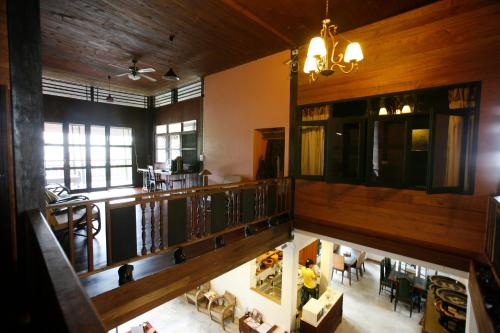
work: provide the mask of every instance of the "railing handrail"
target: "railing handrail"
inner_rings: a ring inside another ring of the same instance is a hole
[[[104,326],[96,310],[84,289],[77,275],[56,238],[42,214],[36,210],[28,211],[28,218],[32,228],[34,239],[40,252],[41,257],[57,302],[68,332],[105,332]]]
[[[241,182],[237,183],[219,184],[197,187],[149,192],[108,197],[87,200],[71,201],[46,205],[46,209],[52,209],[76,207],[105,202],[123,201],[129,199],[135,199],[139,198],[144,200],[144,202],[155,201],[162,199],[176,199],[190,196],[191,194],[196,193],[203,192],[204,194],[208,194],[228,190],[243,189],[259,185],[276,183],[278,180],[291,178],[289,177],[284,177],[280,178],[275,178],[262,180]]]

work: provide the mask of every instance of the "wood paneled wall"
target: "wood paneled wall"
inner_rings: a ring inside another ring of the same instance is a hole
[[[302,71],[307,44],[300,49],[300,68],[298,94],[298,105],[338,100],[459,83],[475,81],[482,81],[479,134],[475,194],[487,194],[495,191],[500,174],[500,164],[498,156],[500,149],[500,140],[495,139],[500,131],[500,70],[500,2],[493,0],[442,0],[435,3],[345,33],[344,37],[361,43],[365,58],[360,64],[358,72],[349,74],[337,73],[329,77],[320,77],[317,82],[311,84]]]
[[[138,167],[146,167],[150,159],[149,134],[149,120],[148,111],[144,109],[132,107],[85,101],[57,96],[43,95],[44,109],[44,121],[59,122],[72,122],[78,124],[87,124],[132,127],[134,132],[134,139],[137,155],[137,163]],[[142,175],[134,171],[134,186],[142,186]],[[134,170],[136,162],[135,155],[133,157]]]
[[[8,43],[7,30],[6,0],[0,0],[0,84],[8,87],[10,86],[9,69]]]

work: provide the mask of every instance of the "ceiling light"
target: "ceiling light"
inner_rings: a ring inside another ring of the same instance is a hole
[[[402,111],[403,114],[407,113],[411,113],[411,109],[409,105],[407,104],[403,106]]]
[[[114,100],[115,99],[111,96],[110,91],[110,81],[111,77],[112,76],[108,75],[108,95],[105,100],[110,103],[112,103]]]
[[[174,72],[172,68],[171,68],[163,75],[163,79],[170,81],[176,81],[180,80],[179,76]]]
[[[309,74],[311,81],[317,81],[319,74],[326,76],[333,74],[336,67],[344,73],[349,73],[358,68],[358,62],[364,58],[360,44],[356,42],[349,42],[344,55],[343,53],[335,54],[335,50],[340,41],[336,38],[337,26],[334,24],[330,24],[330,18],[325,18],[322,22],[322,29],[319,36],[312,38],[309,44],[307,56],[304,66],[304,73]],[[326,2],[326,16],[328,16],[328,0]],[[331,54],[327,54],[330,49]]]
[[[388,112],[386,108],[385,107],[381,107],[379,110],[379,113],[377,114],[382,115],[388,115]]]

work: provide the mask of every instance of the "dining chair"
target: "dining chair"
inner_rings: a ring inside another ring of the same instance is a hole
[[[418,295],[415,294],[413,288],[413,284],[407,277],[397,278],[397,286],[394,307],[394,311],[396,311],[397,303],[402,302],[406,303],[410,305],[410,319],[412,315],[413,306],[418,303]],[[418,310],[420,313],[420,308],[418,305]]]
[[[359,274],[362,276],[362,264],[363,264],[366,253],[365,251],[361,251],[356,260],[355,266],[350,268],[354,268],[356,272],[356,277],[358,282],[359,281],[359,277],[358,272],[359,270]]]
[[[381,292],[381,291],[386,289],[387,287],[389,292],[392,292],[392,284],[390,280],[389,279],[389,274],[386,273],[385,268],[385,257],[380,263],[380,269],[379,288],[379,296]]]
[[[148,192],[152,192],[155,191],[156,187],[154,169],[152,165],[148,165],[147,167],[148,171],[147,175],[147,186]]]
[[[333,273],[335,273],[335,271],[341,271],[342,273],[342,282],[343,284],[344,272],[346,270],[344,257],[343,255],[335,254],[334,252],[333,257],[333,264],[332,277],[331,277],[333,280]]]

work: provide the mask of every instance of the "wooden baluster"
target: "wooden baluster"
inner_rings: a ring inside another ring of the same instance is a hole
[[[87,254],[88,268],[88,272],[90,272],[94,270],[93,249],[93,239],[92,218],[92,205],[90,204],[86,204],[86,221],[87,243]]]
[[[225,208],[226,210],[225,215],[226,213],[227,222],[228,226],[231,226],[233,224],[231,211],[232,207],[232,191],[229,191],[227,195],[227,203]]]
[[[267,184],[265,185],[264,185],[263,202],[263,210],[264,214],[266,217],[270,215],[270,213],[267,205],[268,189],[268,184]]]
[[[150,216],[151,232],[151,243],[150,252],[153,253],[154,253],[156,249],[155,242],[155,203],[156,202],[152,201],[150,203],[150,210],[151,218]]]
[[[109,201],[105,201],[105,215],[106,221],[105,219],[106,225],[106,238],[107,258],[107,264],[108,266],[112,265],[112,239],[111,224],[112,222],[110,216],[110,208]]]
[[[239,191],[235,194],[237,194],[236,199],[236,210],[235,215],[236,213],[237,224],[240,224],[241,222],[241,191]]]
[[[163,213],[163,209],[164,201],[160,201],[159,204],[159,222],[160,226],[159,228],[160,236],[159,234],[160,242],[160,250],[162,250],[165,248],[164,239],[164,228]]]
[[[141,203],[142,217],[142,248],[141,253],[142,255],[146,255],[147,254],[146,243],[146,218],[145,213],[146,205],[145,203]]]
[[[69,207],[68,208],[68,233],[69,253],[69,258],[72,265],[74,266],[75,262],[75,258],[74,239],[74,230],[73,211],[73,207],[71,206]]]

